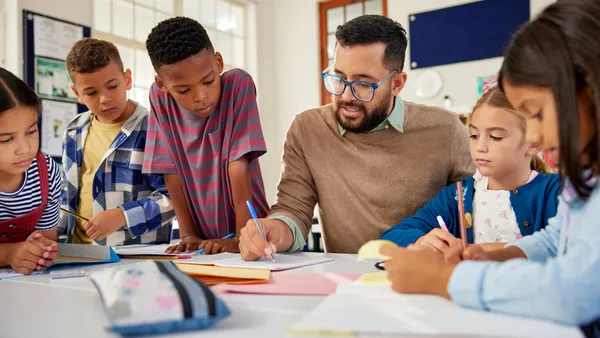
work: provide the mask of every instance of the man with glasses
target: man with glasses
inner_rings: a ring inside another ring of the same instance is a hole
[[[318,203],[326,251],[338,253],[355,253],[366,241],[379,238],[382,232],[403,219],[412,215],[449,183],[472,176],[475,170],[469,154],[467,131],[456,115],[440,108],[425,106],[403,101],[399,96],[408,76],[403,71],[407,42],[406,33],[401,25],[383,16],[369,15],[354,19],[338,27],[336,34],[337,43],[334,64],[321,74],[326,88],[333,96],[333,104],[303,112],[296,117],[288,131],[284,146],[282,175],[278,186],[277,201],[266,219],[259,219],[266,241],[252,221],[241,231],[240,246],[242,257],[247,260],[254,260],[267,256],[272,252],[290,252],[302,249],[311,226],[314,207]]]

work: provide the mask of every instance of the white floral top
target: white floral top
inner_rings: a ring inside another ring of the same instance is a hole
[[[514,241],[523,237],[518,226],[515,213],[510,201],[511,192],[504,190],[488,190],[488,177],[481,175],[478,171],[474,176],[475,181],[474,186],[475,192],[473,200],[473,229],[474,243],[505,243]],[[538,172],[533,171],[527,183],[532,181],[537,176]]]

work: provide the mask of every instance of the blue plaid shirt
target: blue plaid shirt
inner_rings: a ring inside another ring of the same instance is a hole
[[[143,174],[142,169],[149,112],[142,106],[134,102],[137,107],[134,113],[123,125],[119,133],[104,156],[93,180],[93,214],[118,207],[123,209],[128,226],[123,227],[103,240],[95,242],[102,245],[157,244],[170,242],[172,229],[172,220],[175,214],[162,175]],[[79,200],[79,189],[85,141],[91,124],[92,113],[88,111],[77,116],[67,126],[63,142],[63,190],[62,207],[72,212],[77,212]],[[68,235],[68,242],[72,242],[72,232],[76,225],[76,218],[64,214],[59,227],[59,233]]]

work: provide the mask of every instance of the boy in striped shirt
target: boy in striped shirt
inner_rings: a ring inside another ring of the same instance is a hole
[[[182,240],[180,244],[170,247],[167,252],[193,251],[204,247],[205,253],[238,252],[238,236],[250,217],[245,205],[245,200],[252,200],[260,217],[265,216],[268,210],[258,158],[266,152],[257,107],[255,85],[250,75],[239,68],[223,72],[224,64],[221,54],[215,51],[205,29],[193,19],[177,17],[160,22],[151,32],[146,42],[146,46],[157,75],[150,94],[151,110],[143,170],[147,173],[165,175],[165,181],[172,200],[179,225]],[[230,239],[220,239],[232,233],[237,236]]]

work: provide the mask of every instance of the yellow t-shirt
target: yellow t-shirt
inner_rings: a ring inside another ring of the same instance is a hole
[[[106,124],[99,122],[94,116],[83,147],[83,161],[81,169],[81,173],[79,191],[79,201],[78,214],[89,219],[93,216],[93,183],[94,177],[103,158],[113,141],[119,133],[124,122],[115,124]],[[87,235],[82,221],[78,219],[72,235],[74,243],[85,244],[92,244],[93,240]]]

